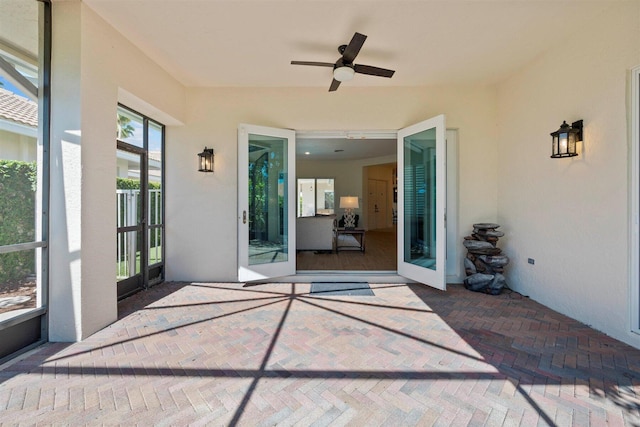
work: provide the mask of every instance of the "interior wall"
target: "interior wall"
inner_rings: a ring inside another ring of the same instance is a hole
[[[629,332],[629,232],[628,107],[627,102],[629,69],[640,64],[640,1],[614,2],[608,10],[593,21],[584,23],[584,29],[530,64],[498,88],[499,137],[498,142],[498,221],[507,234],[501,242],[511,261],[506,270],[508,286],[554,309],[617,338],[639,346],[638,336]],[[579,119],[584,119],[584,142],[579,147],[579,157],[551,160],[551,132],[558,129],[564,119],[569,123]],[[535,264],[528,264],[528,258],[535,260]]]
[[[365,167],[372,165],[376,165],[395,161],[395,156],[386,156],[382,157],[356,160],[352,161],[346,160],[335,161],[327,160],[297,160],[296,165],[297,168],[296,173],[297,178],[334,178],[336,209],[336,214],[339,216],[343,214],[343,209],[339,209],[339,200],[341,196],[357,196],[359,200],[359,209],[354,209],[354,213],[360,216],[359,226],[366,226],[366,195],[364,191],[366,184],[366,180],[363,180],[363,172]]]
[[[458,128],[460,145],[459,166],[460,229],[467,234],[472,223],[496,220],[497,202],[496,90],[492,87],[422,87],[354,88],[344,84],[337,93],[329,93],[323,88],[190,88],[187,93],[186,126],[167,129],[167,229],[167,279],[172,280],[205,281],[237,281],[237,127],[240,122],[299,130],[399,129],[439,114],[446,114],[448,128]],[[205,145],[215,149],[215,172],[211,174],[197,173],[195,159]],[[336,197],[344,192],[360,194],[362,190],[362,175],[360,170],[346,188],[336,188]]]
[[[54,341],[76,341],[86,337],[117,319],[115,268],[116,252],[115,178],[116,174],[116,152],[115,141],[117,104],[121,93],[127,93],[131,100],[146,100],[131,107],[143,110],[153,104],[156,111],[165,111],[163,118],[172,117],[172,124],[179,124],[184,106],[184,94],[182,86],[100,18],[81,1],[53,2],[51,181],[49,319],[49,340]]]

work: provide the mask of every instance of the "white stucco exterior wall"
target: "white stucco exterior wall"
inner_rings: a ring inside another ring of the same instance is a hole
[[[630,332],[629,303],[628,191],[629,187],[628,154],[628,73],[632,67],[640,65],[640,2],[613,2],[611,7],[591,22],[585,22],[581,31],[530,64],[499,87],[498,96],[499,135],[498,220],[507,234],[501,242],[511,262],[507,269],[508,283],[512,288],[556,310],[630,344],[640,346],[640,337]],[[569,123],[579,119],[585,120],[584,144],[579,147],[579,156],[567,159],[550,159],[551,141],[549,133],[556,130],[564,119]],[[535,259],[535,265],[527,264],[528,257]]]
[[[244,123],[300,130],[362,130],[399,129],[439,114],[447,114],[447,128],[459,128],[459,163],[460,237],[469,232],[474,222],[495,220],[497,215],[497,190],[496,91],[491,87],[351,88],[346,86],[334,93],[329,93],[323,88],[223,88],[211,89],[193,88],[188,90],[185,127],[172,127],[168,129],[166,177],[167,181],[167,279],[191,281],[237,281],[237,124]],[[215,172],[210,174],[197,173],[196,158],[205,146],[215,148]]]
[[[123,95],[131,104],[139,100],[138,105],[130,105],[144,113],[151,112],[160,120],[180,123],[184,106],[184,88],[161,69],[80,1],[66,1],[53,3],[51,186],[49,340],[54,341],[75,341],[83,339],[117,319],[117,303],[115,277],[116,242],[115,191],[116,161],[115,122],[118,99]],[[165,112],[160,118],[158,111]]]

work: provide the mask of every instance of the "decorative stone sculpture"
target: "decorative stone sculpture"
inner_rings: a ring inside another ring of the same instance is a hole
[[[466,288],[473,291],[489,293],[493,295],[498,295],[506,285],[506,280],[503,274],[505,266],[509,263],[509,258],[505,255],[501,255],[502,251],[496,245],[500,237],[504,236],[503,232],[497,230],[499,224],[487,223],[473,224],[474,228],[472,235],[465,237],[463,243],[467,250],[467,255],[464,261],[465,272],[467,276],[464,281]]]

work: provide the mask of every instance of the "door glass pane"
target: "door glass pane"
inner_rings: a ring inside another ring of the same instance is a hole
[[[162,184],[162,150],[163,126],[149,120],[148,137],[149,146],[148,157],[148,213],[149,217],[148,252],[148,261],[149,265],[153,265],[162,261],[162,231],[161,224],[163,223]]]
[[[163,126],[150,120],[148,122],[149,127],[148,130],[148,142],[149,146],[148,148],[150,155],[156,157],[160,157],[162,149],[163,130]]]
[[[37,291],[39,278],[37,273],[40,253],[40,249],[34,249],[0,254],[0,266],[9,268],[0,269],[0,319],[7,317],[1,314],[23,309],[39,307]]]
[[[141,234],[136,231],[129,232],[117,232],[117,280],[119,281],[136,275],[141,272],[140,262]]]
[[[435,270],[436,266],[436,145],[436,129],[432,128],[404,138],[404,262]]]
[[[41,218],[37,201],[39,196],[37,190],[37,181],[40,176],[37,170],[39,164],[38,157],[37,142],[34,129],[34,136],[22,135],[15,133],[0,130],[0,246],[37,241],[36,230],[39,225],[35,222]],[[35,103],[25,100],[25,104],[31,105],[35,108]],[[34,117],[34,123],[37,123],[37,117]],[[11,94],[6,97],[13,97]]]
[[[287,188],[287,139],[283,138],[249,134],[249,145],[248,177],[249,187],[249,209],[248,213],[249,229],[249,265],[272,263],[287,261],[288,257]]]
[[[139,225],[142,211],[140,192],[140,178],[141,156],[138,154],[132,153],[122,150],[117,150],[117,224],[118,228],[130,226],[134,226]]]
[[[118,107],[117,120],[117,139],[137,147],[144,148],[143,117],[125,108]]]
[[[148,137],[149,141],[148,162],[149,214],[149,225],[162,224],[162,202],[161,198],[162,190],[162,138],[163,128],[161,126],[149,121],[149,126]]]
[[[151,265],[162,262],[162,228],[158,227],[149,227],[149,240],[148,261],[149,265]]]

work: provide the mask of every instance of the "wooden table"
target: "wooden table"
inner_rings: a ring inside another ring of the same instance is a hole
[[[365,230],[362,228],[344,228],[343,227],[335,229],[336,235],[336,254],[341,250],[358,250],[364,253],[365,251]],[[340,246],[339,237],[341,235],[353,235],[359,243],[359,246]]]

